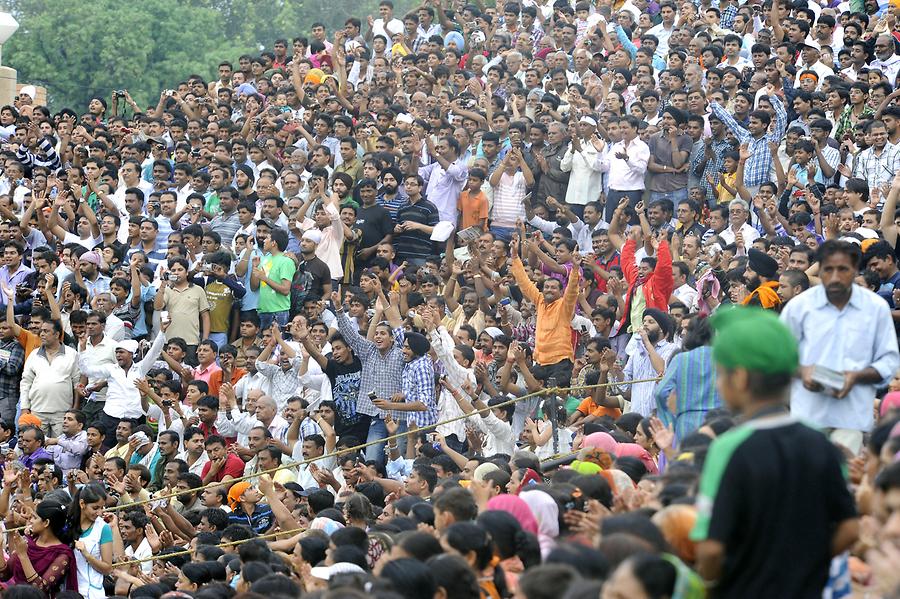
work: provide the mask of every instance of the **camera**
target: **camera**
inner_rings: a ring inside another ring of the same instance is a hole
[[[116,90],[115,89],[114,94],[116,97],[124,97],[127,95],[126,94],[125,90]]]
[[[177,275],[171,273],[167,275],[167,278],[169,282],[176,282],[178,279]]]

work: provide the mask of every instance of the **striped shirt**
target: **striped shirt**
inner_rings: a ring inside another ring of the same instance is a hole
[[[362,363],[362,369],[357,407],[357,413],[384,418],[387,412],[377,409],[368,396],[370,392],[375,392],[377,398],[389,399],[396,393],[401,392],[401,377],[405,362],[403,355],[402,348],[405,337],[404,330],[399,328],[393,330],[394,343],[385,354],[378,350],[374,343],[360,336],[357,326],[351,322],[343,311],[338,311],[337,318],[339,331]]]
[[[674,355],[667,367],[664,377],[659,383],[655,392],[657,415],[667,425],[674,424],[676,439],[684,439],[702,425],[707,412],[721,406],[722,402],[716,388],[716,369],[712,359],[712,349],[707,345]],[[668,397],[675,392],[675,408],[674,412],[669,409]]]
[[[652,379],[659,376],[642,341],[638,338],[637,350],[629,359],[623,371],[624,381]],[[658,384],[657,380],[628,385],[631,389],[631,412],[638,413],[645,417],[650,416],[655,407],[654,394]],[[664,339],[655,344],[655,350],[665,363],[678,347]],[[624,385],[619,388],[628,387]]]
[[[523,199],[527,192],[527,186],[524,175],[520,170],[511,175],[505,172],[501,174],[500,181],[494,189],[494,198],[491,216],[491,221],[494,226],[511,228],[515,226],[518,219],[525,220],[526,216],[523,203]]]
[[[785,133],[787,122],[786,110],[780,99],[775,95],[770,95],[769,99],[775,112],[775,128],[758,139],[751,135],[749,131],[739,124],[725,108],[716,102],[710,104],[712,112],[737,138],[739,143],[748,143],[751,155],[745,165],[744,184],[748,187],[754,187],[768,181],[772,162],[772,157],[768,146],[769,142],[780,143]]]
[[[16,152],[16,159],[26,167],[46,167],[53,173],[59,170],[62,166],[60,158],[53,145],[47,138],[43,138],[39,143],[39,148],[47,157],[42,159],[33,153],[25,146],[19,146]]]

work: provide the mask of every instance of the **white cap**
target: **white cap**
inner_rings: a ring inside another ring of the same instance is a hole
[[[321,243],[322,237],[322,233],[317,229],[308,229],[303,233],[302,238],[312,241],[317,244]]]
[[[20,95],[24,94],[30,96],[32,100],[36,99],[36,87],[33,85],[26,85],[20,89],[19,94]]]
[[[137,341],[133,340],[123,340],[116,342],[114,349],[117,350],[121,349],[133,354],[137,351],[139,345]]]
[[[311,569],[311,575],[315,578],[323,580],[329,580],[333,576],[343,574],[350,574],[359,573],[364,574],[365,572],[361,567],[353,563],[347,562],[339,562],[329,566],[318,566]]]

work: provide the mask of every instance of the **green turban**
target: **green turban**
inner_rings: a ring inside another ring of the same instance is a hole
[[[726,368],[743,368],[750,371],[772,374],[793,373],[798,367],[799,359],[797,342],[790,330],[771,312],[759,308],[741,306],[732,308],[718,310],[710,319],[710,324],[715,331],[713,342],[713,355],[715,362]]]

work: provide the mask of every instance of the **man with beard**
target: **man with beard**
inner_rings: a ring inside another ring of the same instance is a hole
[[[854,283],[861,257],[860,246],[845,242],[829,240],[820,247],[820,277],[823,283],[794,298],[785,308],[781,317],[797,338],[800,349],[800,377],[794,381],[791,396],[791,413],[824,429],[835,442],[846,447],[855,455],[861,449],[864,432],[871,430],[873,423],[872,399],[878,386],[886,385],[900,364],[900,355],[889,307],[878,295]],[[844,380],[829,381],[839,376]]]
[[[397,215],[399,208],[405,204],[407,200],[406,194],[400,191],[400,183],[402,179],[402,175],[399,169],[391,167],[384,170],[382,174],[382,186],[376,199],[378,203],[389,211],[393,222],[397,223]]]
[[[778,310],[781,306],[781,299],[777,292],[779,286],[777,274],[778,270],[778,262],[763,251],[752,248],[748,251],[749,259],[744,275],[745,282],[750,293],[744,300],[742,304],[760,306],[766,309],[773,309]]]
[[[234,183],[238,191],[241,202],[257,202],[259,198],[253,187],[255,180],[255,175],[251,167],[245,164],[239,164],[236,168]]]
[[[642,326],[636,331],[632,341],[634,349],[624,368],[616,373],[618,380],[633,380],[652,379],[663,375],[669,358],[679,348],[667,339],[672,334],[673,322],[666,312],[655,308],[646,308],[643,313]],[[647,418],[655,408],[654,392],[657,385],[656,380],[630,385],[627,395],[631,402],[631,411],[639,413]]]

